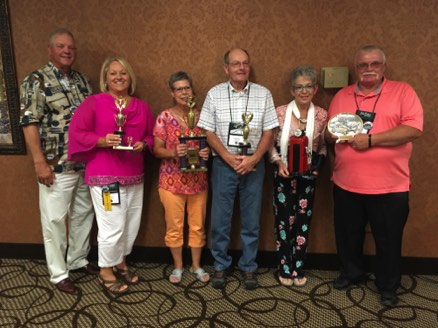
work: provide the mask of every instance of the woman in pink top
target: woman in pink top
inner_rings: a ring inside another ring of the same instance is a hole
[[[69,130],[69,159],[76,161],[86,161],[85,182],[89,185],[98,224],[98,248],[100,272],[99,281],[104,288],[115,294],[127,292],[129,284],[139,283],[139,277],[127,269],[126,256],[131,252],[139,227],[142,213],[143,197],[144,163],[145,151],[153,146],[152,132],[154,121],[153,115],[148,104],[132,96],[135,90],[136,80],[133,70],[127,61],[120,57],[110,57],[103,63],[100,76],[100,86],[102,93],[88,97],[78,108],[73,115]],[[121,143],[125,145],[125,149],[113,149]],[[120,127],[125,132],[121,135],[115,133]]]
[[[191,78],[184,72],[177,72],[170,76],[169,85],[175,105],[171,108],[164,110],[157,118],[154,130],[154,153],[156,157],[162,159],[159,175],[159,195],[165,210],[166,229],[165,242],[170,249],[174,262],[174,269],[169,278],[170,283],[180,283],[184,272],[182,254],[184,221],[187,206],[187,218],[189,229],[188,245],[191,247],[192,263],[190,270],[201,282],[209,282],[209,274],[204,271],[200,265],[202,249],[205,244],[205,221],[208,186],[207,173],[202,171],[196,172],[180,172],[180,156],[186,156],[188,147],[200,146],[191,144],[199,141],[189,141],[188,145],[180,143],[178,138],[189,133],[188,118],[189,108],[187,104],[188,97],[193,95]],[[194,109],[195,115],[194,133],[199,136],[202,132],[196,126],[199,116],[199,109]],[[209,147],[199,149],[199,156],[205,160],[209,157]]]

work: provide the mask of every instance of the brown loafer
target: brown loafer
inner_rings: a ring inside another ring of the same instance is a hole
[[[65,278],[56,284],[57,289],[63,292],[71,294],[75,292],[77,289],[77,288],[71,280],[70,278]]]
[[[72,272],[78,272],[86,274],[95,275],[99,274],[100,270],[100,268],[90,262],[91,263],[89,263],[83,267],[78,269],[70,270]]]

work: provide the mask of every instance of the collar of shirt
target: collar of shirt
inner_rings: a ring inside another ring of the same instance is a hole
[[[62,79],[66,77],[70,77],[72,75],[73,71],[73,70],[69,73],[71,74],[66,74],[64,73],[60,70],[50,61],[49,61],[48,65],[58,79]]]
[[[379,85],[375,91],[374,89],[374,93],[367,96],[375,96],[379,94],[381,92],[383,84],[384,84],[386,80],[384,76],[382,80],[382,81]],[[356,82],[355,91],[354,93],[357,95],[362,94],[362,93],[359,88],[358,82]]]
[[[249,86],[251,82],[249,81],[247,81],[245,88],[241,91],[236,90],[231,83],[231,81],[228,81],[228,86],[232,93],[237,93],[244,92],[242,93],[247,94],[249,90]]]

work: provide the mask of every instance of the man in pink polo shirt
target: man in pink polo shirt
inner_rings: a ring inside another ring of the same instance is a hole
[[[364,123],[364,129],[346,142],[335,143],[335,159],[332,179],[334,183],[334,221],[337,250],[341,265],[339,275],[332,284],[337,289],[344,289],[355,283],[366,280],[362,257],[366,223],[370,223],[376,246],[375,283],[380,293],[383,306],[395,306],[398,302],[396,291],[401,281],[400,265],[403,230],[409,213],[409,201],[410,177],[408,164],[412,149],[412,142],[422,134],[423,122],[423,109],[415,92],[407,83],[388,80],[384,76],[386,65],[386,55],[380,47],[370,45],[360,48],[356,54],[354,63],[357,77],[357,82],[340,90],[332,100],[329,110],[329,119],[340,113],[355,113],[361,117]],[[333,143],[338,138],[326,131],[326,141]]]

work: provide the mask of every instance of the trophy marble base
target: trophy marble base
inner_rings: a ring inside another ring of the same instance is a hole
[[[208,171],[207,167],[187,167],[185,168],[181,168],[180,171],[183,172],[206,172]]]
[[[113,146],[113,149],[120,150],[132,150],[134,149],[133,146],[129,146],[117,145],[118,146]]]

